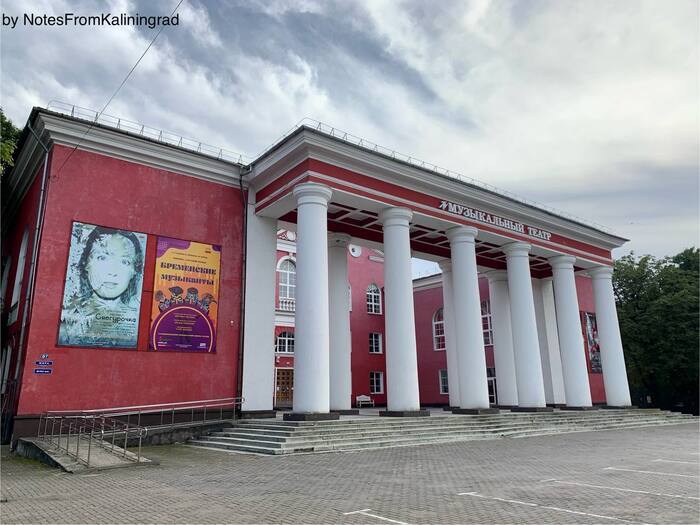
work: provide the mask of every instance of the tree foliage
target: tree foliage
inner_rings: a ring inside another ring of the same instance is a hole
[[[615,263],[614,286],[621,332],[624,347],[631,392],[634,404],[647,405],[698,413],[698,358],[700,315],[699,293],[700,285],[700,254],[697,248],[689,248],[675,256],[658,259],[648,255],[637,257],[633,254],[621,258]]]
[[[13,165],[13,157],[15,149],[21,133],[21,130],[15,126],[13,124],[4,114],[4,113],[0,107],[0,175],[4,175]]]

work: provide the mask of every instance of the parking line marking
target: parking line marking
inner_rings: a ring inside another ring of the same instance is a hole
[[[547,480],[541,480],[541,482],[550,482],[571,485],[588,487],[627,492],[659,496],[675,498],[696,500],[700,500],[700,497],[687,496],[681,495],[651,492],[647,491],[606,486],[596,485],[584,483],[564,481],[553,479],[549,479]]]
[[[557,511],[572,514],[588,516],[589,517],[605,519],[629,523],[632,521],[620,518],[577,511],[539,504],[536,503],[526,502],[482,495],[475,492],[467,492],[465,493],[460,493],[457,495],[470,496],[491,500],[523,505]]]
[[[674,473],[670,473],[655,471],[650,471],[629,469],[612,467],[606,467],[602,470],[609,470],[630,472],[650,474],[654,474],[658,475],[679,477],[692,478],[699,478],[700,476],[694,475],[678,474]]]
[[[685,464],[694,465],[698,465],[698,461],[682,461],[678,460],[658,459],[654,459],[656,460],[652,460],[652,462],[659,462],[672,463]]]
[[[380,516],[375,514],[369,513],[372,509],[361,509],[361,510],[343,513],[345,515],[360,514],[393,523],[400,525],[408,525],[407,523]]]

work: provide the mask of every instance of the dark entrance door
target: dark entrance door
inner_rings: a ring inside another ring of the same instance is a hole
[[[293,369],[288,369],[278,368],[276,371],[275,408],[287,408],[292,407],[293,395],[293,379],[294,373]]]

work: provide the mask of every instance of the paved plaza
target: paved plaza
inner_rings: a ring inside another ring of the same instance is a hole
[[[82,474],[67,474],[32,461],[11,456],[3,446],[1,523],[286,523],[395,524],[442,523],[700,523],[698,424],[686,424],[642,429],[575,433],[538,437],[379,449],[368,452],[267,456],[203,450],[183,445],[144,448],[145,456],[161,461],[159,466],[125,468]]]

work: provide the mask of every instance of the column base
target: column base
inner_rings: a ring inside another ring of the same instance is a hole
[[[275,410],[252,410],[248,411],[241,411],[239,418],[242,419],[248,419],[269,418],[276,418],[276,414],[277,414]]]
[[[331,410],[331,414],[346,415],[359,415],[359,409],[340,409],[336,410]]]
[[[617,409],[621,410],[630,409],[636,409],[639,407],[635,405],[621,406],[600,405],[597,406],[601,409]]]
[[[496,405],[496,408],[506,410],[510,410],[518,406],[516,405]]]
[[[444,409],[442,410],[447,411],[451,411],[455,409],[456,408],[460,408],[458,407],[446,406],[442,408]]]
[[[549,403],[545,406],[549,407],[556,408],[562,408],[568,406],[564,403]]]
[[[385,411],[379,411],[379,416],[386,417],[423,417],[430,416],[430,410],[417,410],[395,411],[387,410]]]
[[[452,411],[453,414],[470,415],[495,414],[499,413],[499,408],[477,408],[473,409],[467,408],[454,408]]]
[[[551,407],[522,407],[518,406],[511,409],[512,412],[519,412],[538,413],[542,413],[553,412],[554,409]]]
[[[338,413],[293,413],[285,413],[283,417],[284,421],[316,421],[337,420],[340,418]]]
[[[599,407],[595,406],[563,406],[559,409],[565,411],[594,411],[599,409]]]

